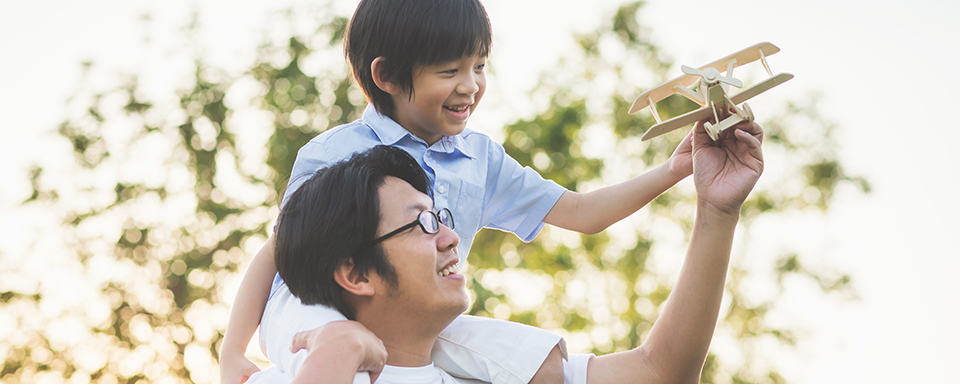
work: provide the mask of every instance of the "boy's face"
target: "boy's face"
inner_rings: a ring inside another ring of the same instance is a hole
[[[465,129],[468,118],[472,115],[484,93],[486,84],[484,69],[486,58],[478,55],[472,55],[453,61],[417,67],[414,72],[413,87],[413,98],[406,92],[393,95],[395,110],[395,121],[416,136],[424,140],[431,145],[442,137],[459,134]]]

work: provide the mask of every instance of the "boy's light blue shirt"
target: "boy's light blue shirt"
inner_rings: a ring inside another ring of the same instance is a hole
[[[445,137],[430,146],[387,117],[381,115],[370,105],[359,120],[330,129],[317,136],[299,150],[283,201],[318,170],[348,158],[353,154],[380,145],[390,145],[404,149],[414,157],[426,172],[431,181],[436,209],[447,208],[453,212],[456,225],[455,231],[462,237],[457,250],[464,265],[476,233],[485,226],[515,233],[524,241],[531,241],[543,226],[543,219],[566,189],[549,180],[544,180],[534,169],[522,167],[517,161],[506,154],[502,146],[483,134],[467,130],[458,135]],[[519,384],[527,382],[536,373],[545,357],[562,340],[559,335],[513,323],[477,318],[480,323],[470,323],[469,330],[450,331],[441,352],[434,351],[434,357],[439,359],[438,366],[499,384]],[[342,314],[331,308],[319,305],[304,305],[291,294],[277,273],[261,322],[260,335],[261,348],[275,364],[286,372],[297,372],[306,352],[290,353],[289,346],[294,334],[321,326],[332,319],[345,319]],[[488,334],[503,335],[503,340],[492,343]],[[453,324],[466,324],[464,318],[458,318]]]
[[[433,186],[435,209],[448,208],[454,213],[456,231],[461,239],[458,249],[461,261],[465,261],[476,234],[483,226],[512,232],[525,242],[532,240],[544,225],[542,221],[566,189],[551,180],[546,180],[531,168],[522,166],[514,159],[506,154],[503,147],[485,135],[468,129],[458,135],[444,137],[429,147],[426,142],[410,133],[390,118],[378,113],[372,105],[368,105],[361,119],[328,130],[314,138],[299,150],[283,201],[316,171],[377,145],[390,145],[404,149],[415,158],[426,171]]]

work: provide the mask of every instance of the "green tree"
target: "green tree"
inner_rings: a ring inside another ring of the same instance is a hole
[[[228,311],[223,296],[241,267],[266,237],[298,148],[319,132],[357,118],[365,103],[345,68],[340,51],[346,18],[318,10],[312,34],[291,34],[286,44],[264,44],[252,68],[234,78],[197,57],[191,83],[172,98],[149,98],[141,91],[138,75],[120,76],[121,86],[101,91],[83,83],[68,105],[73,113],[57,128],[56,137],[72,148],[74,161],[58,173],[36,166],[29,174],[33,193],[22,205],[58,213],[63,244],[92,288],[91,298],[81,303],[50,303],[41,284],[0,284],[0,298],[18,333],[0,342],[4,360],[0,378],[5,384],[46,380],[111,382],[211,382]],[[589,236],[548,228],[530,245],[496,231],[482,231],[469,258],[473,302],[472,313],[531,323],[566,334],[572,345],[599,353],[632,348],[643,340],[671,288],[666,275],[650,261],[680,245],[690,229],[694,206],[692,190],[681,185],[655,200],[649,208],[606,233]],[[662,79],[670,63],[637,23],[641,2],[620,6],[611,22],[592,33],[576,37],[581,50],[561,61],[530,95],[544,104],[537,116],[509,124],[504,133],[507,152],[570,189],[585,190],[631,176],[668,158],[681,133],[641,144],[637,138],[651,120],[623,113],[636,93],[634,73]],[[832,136],[835,127],[818,116],[813,101],[788,105],[766,124],[765,152],[791,159],[790,168],[759,188],[744,208],[741,249],[749,248],[752,223],[789,212],[829,209],[834,190],[847,183],[868,191],[866,182],[843,172]],[[755,357],[756,344],[767,337],[792,346],[795,332],[766,322],[789,276],[805,276],[828,292],[849,292],[847,275],[805,266],[803,255],[786,249],[769,267],[773,291],[759,296],[746,291],[743,282],[761,273],[734,262],[721,327],[746,357],[733,364],[711,353],[702,382],[784,382],[775,369]],[[692,107],[679,97],[659,104],[662,113],[674,115]],[[17,273],[16,264],[0,269],[0,282]],[[76,332],[71,338],[57,333],[66,320]],[[616,139],[604,145],[598,136]]]

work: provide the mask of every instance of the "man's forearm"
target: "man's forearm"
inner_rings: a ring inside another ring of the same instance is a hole
[[[670,295],[663,311],[642,346],[661,375],[672,378],[673,382],[696,382],[708,351],[716,325],[728,267],[734,234],[739,217],[738,213],[722,212],[706,204],[698,204],[696,220],[688,249],[677,283]]]
[[[599,356],[593,359],[588,367],[588,383],[594,384],[651,383],[697,383],[716,324],[738,215],[719,211],[709,206],[698,206],[694,230],[677,283],[670,295],[664,309],[641,347],[628,351]]]

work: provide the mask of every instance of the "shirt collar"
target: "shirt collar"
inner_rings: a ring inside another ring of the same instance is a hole
[[[372,129],[384,145],[395,145],[402,139],[407,136],[416,141],[427,145],[423,140],[413,135],[389,117],[380,113],[374,108],[372,104],[368,104],[365,110],[362,118],[366,124]],[[429,149],[436,152],[451,153],[458,151],[471,159],[476,158],[463,137],[463,133],[453,136],[444,136],[438,141],[432,145]]]
[[[379,138],[381,143],[385,145],[394,145],[407,135],[414,137],[409,132],[389,117],[381,114],[374,108],[372,104],[368,104],[365,109],[362,119],[375,133]]]

